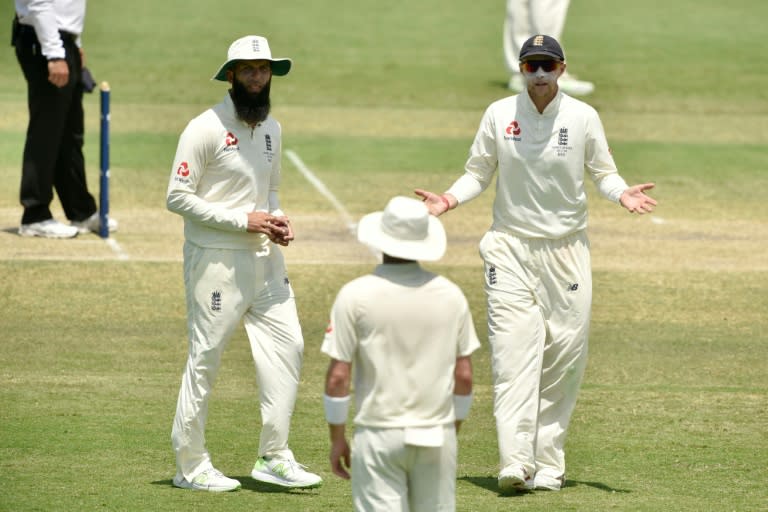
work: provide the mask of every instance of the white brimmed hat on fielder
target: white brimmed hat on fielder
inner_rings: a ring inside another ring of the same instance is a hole
[[[226,73],[237,61],[246,60],[267,60],[271,62],[271,67],[273,75],[280,76],[284,76],[290,71],[293,61],[289,58],[273,58],[271,52],[269,44],[267,39],[261,36],[255,35],[250,35],[241,38],[233,42],[229,47],[226,61],[212,78],[212,80],[227,81]]]
[[[447,241],[444,227],[439,219],[431,215],[422,201],[402,196],[396,196],[389,201],[384,210],[366,215],[360,220],[357,230],[358,240],[362,243],[392,257],[410,260],[434,261],[440,259],[445,253]]]

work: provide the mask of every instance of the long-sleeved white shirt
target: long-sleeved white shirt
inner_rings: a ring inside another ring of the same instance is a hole
[[[58,31],[62,31],[76,36],[76,43],[79,48],[82,44],[81,37],[83,33],[86,9],[86,0],[15,0],[15,8],[21,24],[32,26],[35,30],[36,34],[41,46],[41,52],[47,58],[65,58],[65,51]]]
[[[461,203],[472,199],[488,187],[498,169],[492,228],[525,238],[561,238],[587,227],[587,198],[583,183],[586,169],[602,196],[616,203],[628,185],[619,175],[607,143],[602,124],[596,111],[589,105],[559,92],[543,113],[539,113],[528,94],[524,93],[495,101],[485,111],[465,166],[465,174],[456,181],[448,191]]]
[[[266,251],[270,243],[266,235],[247,232],[248,212],[263,211],[281,215],[277,195],[280,183],[281,159],[281,126],[271,115],[263,122],[252,128],[236,117],[234,104],[227,93],[223,101],[192,120],[181,134],[173,164],[167,192],[167,206],[169,210],[184,217],[185,239],[201,247]]]

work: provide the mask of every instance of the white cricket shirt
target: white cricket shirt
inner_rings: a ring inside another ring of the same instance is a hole
[[[167,190],[167,209],[183,216],[185,239],[199,246],[212,248],[266,250],[270,243],[266,235],[247,232],[247,214],[255,210],[273,213],[280,208],[276,198],[280,182],[281,158],[281,126],[272,116],[253,128],[237,118],[232,100],[228,93],[222,102],[190,121],[180,137]]]
[[[456,358],[470,355],[480,346],[474,327],[466,298],[458,287],[446,278],[426,271],[417,263],[379,265],[372,274],[360,277],[346,284],[340,291],[332,308],[330,323],[321,348],[322,352],[335,359],[352,363],[356,406],[355,423],[362,426],[384,428],[427,427],[455,422],[453,406],[454,372]]]
[[[81,47],[81,36],[83,31],[86,11],[86,0],[15,0],[15,7],[20,23],[34,27],[38,40],[41,45],[41,52],[48,59],[65,57],[65,51],[58,31],[63,31],[76,36],[77,47]]]
[[[540,115],[528,94],[524,93],[495,101],[485,111],[465,166],[465,173],[448,191],[462,203],[471,199],[487,188],[498,168],[492,228],[523,238],[562,238],[587,227],[587,198],[584,186],[585,169],[595,182],[601,195],[616,203],[628,184],[619,176],[605,137],[603,126],[596,111],[589,105],[560,92]]]

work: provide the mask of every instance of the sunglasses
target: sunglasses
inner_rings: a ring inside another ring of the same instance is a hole
[[[550,72],[556,69],[560,62],[553,60],[529,60],[523,62],[522,65],[524,71],[530,73],[535,73],[539,67],[545,72]]]

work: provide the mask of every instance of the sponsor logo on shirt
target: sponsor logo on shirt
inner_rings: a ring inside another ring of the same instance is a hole
[[[182,161],[179,165],[176,171],[176,175],[173,180],[180,183],[188,183],[189,181],[188,177],[190,173],[188,162]]]
[[[184,162],[181,162],[177,170],[177,175],[184,177],[187,177],[190,173],[189,167],[187,161],[182,161]]]
[[[506,135],[504,137],[505,140],[520,141],[522,140],[521,136],[521,129],[518,121],[514,120],[506,127],[505,131]]]
[[[225,139],[225,146],[224,151],[238,151],[239,149],[238,142],[238,138],[231,132],[227,132]]]

